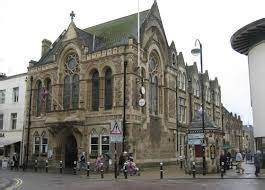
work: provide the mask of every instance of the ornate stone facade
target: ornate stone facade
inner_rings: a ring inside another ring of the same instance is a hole
[[[209,80],[208,73],[202,75],[198,73],[196,64],[188,67],[185,63],[182,53],[176,51],[173,41],[169,47],[157,6],[156,1],[151,9],[140,13],[141,35],[140,64],[137,60],[137,47],[135,30],[137,26],[137,14],[132,15],[82,30],[76,27],[73,21],[51,46],[49,51],[45,50],[39,61],[31,61],[28,70],[29,77],[33,76],[32,92],[33,90],[32,102],[29,155],[30,160],[38,159],[43,160],[49,159],[55,166],[61,159],[67,167],[84,151],[89,159],[93,159],[98,155],[108,153],[112,158],[114,154],[113,145],[109,143],[110,125],[113,120],[122,120],[123,110],[124,63],[127,62],[125,99],[126,105],[126,144],[125,149],[130,152],[138,163],[169,161],[174,161],[180,156],[186,155],[187,142],[186,133],[194,114],[200,109],[201,104],[200,85],[202,80],[209,92],[206,107],[210,118],[221,128],[220,120],[222,111],[221,102],[221,91],[217,79],[213,81]],[[140,98],[146,99],[145,107],[139,107],[138,102]],[[29,105],[30,83],[27,83],[27,108]],[[141,86],[145,87],[146,94],[139,93]],[[47,100],[50,96],[50,108],[47,111]],[[118,144],[118,153],[121,153],[121,144]],[[46,87],[51,83],[51,89]],[[112,74],[109,79],[107,73]],[[78,82],[74,79],[78,77]]]

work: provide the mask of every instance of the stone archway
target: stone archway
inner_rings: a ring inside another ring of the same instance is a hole
[[[64,146],[65,148],[65,155],[64,153],[65,159],[65,167],[68,168],[73,168],[73,164],[75,160],[76,162],[78,158],[78,150],[76,138],[72,134],[66,137]]]

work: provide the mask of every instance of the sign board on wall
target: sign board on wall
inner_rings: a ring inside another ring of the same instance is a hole
[[[203,143],[203,139],[188,139],[188,144],[191,145],[202,145]]]

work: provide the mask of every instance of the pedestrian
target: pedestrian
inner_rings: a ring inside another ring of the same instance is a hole
[[[255,172],[256,177],[258,177],[260,172],[260,170],[262,163],[262,155],[260,150],[257,150],[256,154],[254,156],[254,164],[256,169]]]
[[[14,169],[18,171],[18,161],[19,163],[18,157],[16,153],[16,151],[13,155],[12,160],[13,158],[13,163]]]
[[[102,166],[103,168],[104,166],[104,159],[102,155],[99,155],[96,160],[96,172],[100,172]]]
[[[242,174],[243,174],[245,170],[242,166],[243,159],[242,155],[239,150],[235,151],[238,153],[236,153],[236,157],[237,169],[236,167],[237,173],[241,173],[242,170]]]
[[[120,155],[119,160],[119,168],[118,175],[119,173],[123,168],[124,164],[127,160],[127,152],[125,151]]]
[[[227,159],[226,155],[225,155],[223,150],[221,151],[220,160],[220,167],[222,168],[223,166],[224,172],[225,173],[227,166]]]
[[[225,169],[229,170],[230,168],[231,166],[232,168],[231,158],[231,154],[228,150],[226,154],[227,160],[227,165],[226,163],[227,168]]]
[[[86,163],[85,152],[82,152],[82,153],[79,160],[79,171],[83,170],[82,169],[86,170]]]

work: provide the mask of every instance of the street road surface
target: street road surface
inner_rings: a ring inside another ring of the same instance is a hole
[[[265,184],[265,179],[196,179],[177,179],[171,178],[161,180],[157,179],[145,179],[140,177],[138,178],[130,178],[127,180],[121,178],[115,181],[113,178],[100,179],[100,177],[95,175],[88,178],[84,175],[76,175],[64,174],[62,175],[58,174],[54,174],[23,172],[13,172],[6,170],[0,170],[0,189],[5,189],[9,190],[13,189],[26,190],[68,190],[72,189],[79,190],[91,189],[96,190],[125,190],[138,190],[142,189],[159,190],[169,190],[173,189],[186,190],[255,190],[264,190]]]

